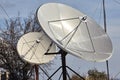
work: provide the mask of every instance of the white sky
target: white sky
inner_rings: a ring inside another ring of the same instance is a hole
[[[35,13],[38,7],[43,4],[49,2],[58,2],[66,4],[71,6],[77,9],[91,17],[95,19],[98,23],[98,24],[103,25],[102,22],[102,14],[100,17],[101,5],[103,4],[100,4],[102,0],[0,0],[0,3],[4,9],[5,9],[9,16],[10,17],[16,17],[18,16],[18,12],[20,12],[20,16],[22,17],[26,17],[26,18],[31,14]],[[120,3],[120,0],[106,0],[106,4],[107,20],[107,30],[110,37],[113,43],[113,45],[114,49],[112,58],[109,60],[110,76],[115,76],[120,70],[120,37],[120,4],[119,4],[114,1],[119,1]],[[87,73],[88,70],[91,69],[95,67],[99,70],[102,71],[106,71],[106,67],[105,62],[101,63],[87,62],[89,61],[82,60],[71,55],[67,56],[67,64],[71,67],[76,71],[79,71],[77,72],[83,74]],[[8,18],[5,13],[0,6],[0,21],[5,18]],[[56,65],[52,66],[57,68],[59,64],[57,64],[60,59],[59,57],[57,61],[57,59],[54,60]],[[120,78],[120,75],[116,77],[119,78]],[[54,68],[52,68],[53,70],[54,72]]]

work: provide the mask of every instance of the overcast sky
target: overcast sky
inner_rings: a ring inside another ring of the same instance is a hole
[[[0,20],[5,19],[3,18],[8,18],[8,16],[13,18],[18,16],[18,12],[20,12],[20,16],[23,17],[27,18],[30,14],[34,14],[39,6],[45,3],[52,2],[58,2],[66,4],[72,6],[72,7],[77,9],[89,16],[96,20],[101,26],[103,25],[102,10],[102,0],[0,0],[0,4],[6,11],[8,15],[7,17],[6,15],[2,8],[0,6]],[[112,41],[114,49],[113,54],[113,55],[109,61],[110,74],[111,76],[115,76],[120,70],[120,0],[106,0],[106,4],[107,20],[107,30],[108,34],[110,37]],[[67,64],[71,67],[76,71],[78,71],[78,73],[85,74],[86,74],[89,69],[93,69],[95,66],[98,70],[102,71],[106,71],[106,67],[105,62],[101,63],[87,62],[89,61],[82,60],[71,55],[68,55],[67,58]],[[53,60],[57,63],[60,60],[60,58],[56,58],[59,60]],[[116,77],[119,78],[120,78],[120,75]],[[57,68],[59,66],[55,67]],[[57,65],[59,64],[55,64]]]

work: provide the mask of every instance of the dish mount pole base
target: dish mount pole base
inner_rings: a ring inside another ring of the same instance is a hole
[[[35,80],[39,80],[39,70],[38,65],[34,65],[35,69]]]
[[[66,73],[67,75],[66,66],[66,58],[67,52],[66,52],[62,50],[61,53],[62,65],[62,70],[63,76],[63,80],[67,80],[67,78]]]
[[[78,76],[83,80],[85,80],[85,79],[72,69],[70,67],[66,66],[66,58],[67,52],[63,51],[65,50],[61,50],[57,53],[46,53],[46,55],[59,54],[61,54],[61,58],[62,66],[59,67],[47,80],[51,80],[51,79],[62,67],[62,72],[58,80],[62,79],[60,78],[63,77],[63,80],[68,80],[67,78],[68,76],[69,80],[70,80],[71,80],[69,75],[67,71],[67,69],[68,69],[74,73]]]

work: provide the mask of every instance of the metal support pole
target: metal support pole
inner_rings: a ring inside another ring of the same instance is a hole
[[[105,4],[105,0],[103,0],[103,12],[104,24],[104,28],[105,32],[107,32],[106,25],[107,27],[106,22],[106,15]]]
[[[105,0],[103,0],[103,11],[104,23],[104,28],[105,32],[107,32],[107,28],[106,21],[106,13],[105,4]],[[107,71],[107,80],[109,80],[109,69],[108,60],[106,61]]]
[[[109,67],[108,60],[106,61],[107,69],[107,80],[111,80],[109,78]]]
[[[51,53],[54,54],[61,54],[61,58],[62,66],[59,67],[47,80],[51,79],[62,67],[62,72],[58,80],[60,80],[62,75],[63,79],[63,80],[67,80],[67,75],[70,80],[70,77],[67,71],[67,68],[73,72],[77,75],[83,80],[86,80],[77,73],[73,70],[67,66],[66,65],[66,58],[67,52],[66,52],[62,50],[61,50],[57,53]],[[47,53],[46,55],[48,55]],[[49,53],[49,55],[50,55],[50,54]]]
[[[38,65],[34,65],[35,69],[35,80],[39,80],[39,69]]]
[[[63,76],[63,80],[67,80],[66,73],[67,73],[66,68],[66,56],[67,52],[63,51],[62,51],[61,55],[62,61],[62,68]]]

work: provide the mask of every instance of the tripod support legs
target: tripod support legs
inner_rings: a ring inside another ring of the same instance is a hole
[[[66,52],[62,50],[60,50],[59,53],[56,54],[61,54],[61,58],[62,66],[59,67],[47,80],[51,80],[51,79],[62,67],[62,72],[59,78],[60,79],[62,75],[63,79],[63,80],[67,80],[67,75],[69,79],[70,80],[70,77],[67,71],[67,68],[77,75],[78,76],[83,80],[85,80],[85,79],[73,70],[69,67],[67,66],[66,65],[66,58],[67,52]]]

